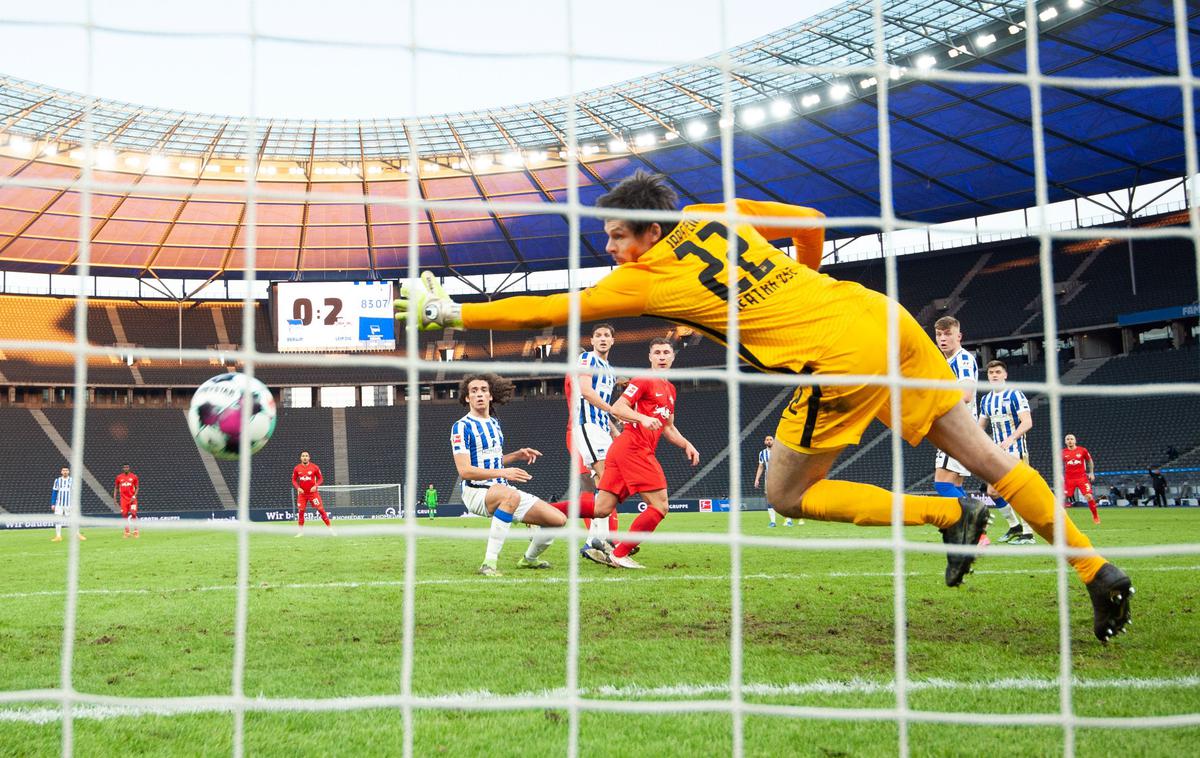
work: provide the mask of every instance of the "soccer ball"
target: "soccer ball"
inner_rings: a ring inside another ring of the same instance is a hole
[[[199,387],[193,396],[188,414],[189,429],[198,446],[219,459],[238,459],[241,432],[242,395],[249,382],[252,404],[247,430],[250,440],[250,453],[255,453],[262,449],[272,436],[276,423],[276,403],[268,388],[260,381],[240,373],[226,373],[211,378]]]

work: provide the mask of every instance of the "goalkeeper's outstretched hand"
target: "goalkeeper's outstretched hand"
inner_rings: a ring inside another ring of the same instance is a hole
[[[446,328],[461,328],[463,324],[461,316],[461,306],[450,299],[443,288],[430,271],[425,271],[417,281],[402,283],[400,290],[401,298],[394,301],[394,318],[398,321],[405,322],[409,315],[410,302],[414,302],[418,329],[425,331]]]

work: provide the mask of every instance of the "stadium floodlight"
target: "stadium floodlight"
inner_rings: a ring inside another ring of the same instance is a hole
[[[28,140],[19,136],[13,136],[10,142],[10,148],[19,155],[26,156],[32,151],[33,144]]]
[[[501,161],[503,165],[510,167],[520,167],[523,163],[522,155],[516,151],[512,151],[503,155]]]
[[[704,121],[695,120],[688,123],[686,127],[686,134],[693,139],[701,137],[708,132],[708,126]]]
[[[750,127],[756,126],[762,123],[765,119],[765,112],[761,107],[753,106],[743,110],[740,115],[743,125]]]
[[[304,174],[304,170],[299,166],[293,166],[289,168],[289,174],[295,176],[299,176]]]
[[[96,166],[102,168],[111,168],[115,166],[116,162],[116,155],[114,151],[108,148],[102,148],[94,152]]]
[[[1010,35],[1014,35],[1018,34],[1021,30],[1020,26],[1015,25],[1011,25],[1007,28]]]
[[[628,148],[628,146],[624,140],[618,139],[609,140],[608,147],[608,152],[613,153],[625,152]]]
[[[996,36],[990,33],[986,33],[978,36],[975,41],[977,47],[984,49],[994,44],[996,40]]]
[[[812,107],[820,103],[821,99],[819,94],[810,94],[802,97],[801,104],[805,107]]]
[[[666,141],[673,141],[678,139],[679,135],[677,131],[669,130],[664,133],[663,138]]]
[[[53,157],[57,155],[58,149],[57,145],[53,143],[49,143],[42,149],[42,155],[46,157]]]
[[[139,168],[142,164],[142,160],[140,156],[132,155],[128,156],[124,159],[124,163],[127,167],[134,168]]]
[[[829,93],[832,100],[839,101],[845,99],[850,93],[850,87],[847,85],[839,83],[830,88]]]
[[[1068,0],[1067,6],[1071,9],[1078,9],[1084,6],[1084,0]]]
[[[535,163],[546,162],[548,155],[546,151],[532,151],[527,154],[527,160],[531,163]]]
[[[635,135],[635,145],[639,147],[649,147],[654,145],[657,143],[657,139],[653,133],[647,133],[649,132]]]
[[[373,174],[378,174],[382,173],[382,167],[377,165],[373,165],[368,167],[368,173]]]
[[[261,167],[261,172],[267,175],[273,175],[277,174],[278,170],[276,166],[269,166]]]
[[[902,67],[891,67],[889,74],[890,79],[895,80],[899,80],[907,70],[906,68]]]
[[[931,68],[936,64],[937,60],[935,56],[926,54],[916,58],[915,63],[916,67],[923,70],[927,70]]]
[[[345,176],[353,173],[352,167],[343,165],[336,168],[336,173],[339,175]]]
[[[594,155],[600,152],[601,146],[593,143],[582,146],[582,154],[586,156]]]
[[[238,165],[234,167],[235,174],[244,174],[246,169],[244,165]]]
[[[877,77],[870,77],[865,79],[864,79],[859,82],[859,87],[863,89],[868,89],[874,87],[877,83]]]
[[[147,158],[147,170],[158,173],[165,171],[168,167],[168,161],[163,155],[153,154]]]
[[[205,173],[221,173],[222,169],[220,165],[215,163],[210,163],[205,166]]]
[[[787,99],[781,98],[777,98],[770,103],[770,112],[773,117],[778,119],[787,117],[792,111],[792,105]]]
[[[488,154],[482,154],[480,155],[472,156],[470,162],[473,168],[477,171],[485,170],[491,167],[494,163],[494,159],[492,155]]]
[[[1058,16],[1058,10],[1054,7],[1050,7],[1043,10],[1039,13],[1039,19],[1044,22],[1050,21]]]
[[[195,170],[197,165],[195,161],[188,159],[190,160],[181,160],[178,165],[179,170],[185,172],[190,172]]]

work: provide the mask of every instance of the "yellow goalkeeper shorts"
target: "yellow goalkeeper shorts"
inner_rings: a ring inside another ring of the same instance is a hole
[[[812,384],[798,387],[783,412],[775,436],[776,440],[801,453],[827,452],[857,443],[874,418],[891,427],[891,389],[885,384],[888,367],[887,321],[888,299],[877,292],[865,290],[861,299],[862,314],[844,334],[837,336],[818,358],[806,366],[805,373],[814,377],[847,375],[880,376],[883,384],[835,385]],[[945,389],[900,389],[901,434],[909,444],[915,446],[925,437],[934,420],[962,401],[962,392],[944,356],[907,310],[898,305],[899,366],[902,376],[909,378],[944,380],[950,385]]]

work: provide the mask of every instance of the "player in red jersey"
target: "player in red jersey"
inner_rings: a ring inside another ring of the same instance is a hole
[[[1064,475],[1064,489],[1066,501],[1065,505],[1069,508],[1077,490],[1083,494],[1091,511],[1094,523],[1099,524],[1100,519],[1092,487],[1094,480],[1094,460],[1086,448],[1078,446],[1075,435],[1068,433],[1065,437],[1065,447],[1062,452]]]
[[[323,483],[323,476],[319,467],[311,461],[309,451],[302,451],[300,455],[300,463],[294,467],[292,477],[292,484],[297,493],[298,524],[299,528],[296,537],[302,536],[305,519],[306,508],[310,503],[317,509],[324,523],[332,531],[331,521],[324,507],[317,488]]]
[[[125,521],[125,525],[123,537],[128,538],[131,532],[135,538],[139,537],[140,533],[135,523],[137,519],[139,480],[136,474],[132,473],[129,464],[124,464],[121,473],[116,476],[113,493],[113,501],[119,503],[122,517]]]
[[[609,449],[606,467],[599,483],[594,509],[595,517],[602,518],[615,510],[617,505],[631,494],[639,493],[646,503],[646,509],[631,523],[630,532],[653,532],[668,513],[667,481],[661,466],[654,455],[660,436],[681,448],[693,466],[699,463],[699,452],[674,426],[676,389],[668,380],[651,375],[633,379],[612,407],[611,415],[625,422],[624,429]],[[617,544],[611,553],[591,547],[583,553],[590,560],[614,567],[638,569],[645,568],[630,557],[640,541],[631,538]],[[649,356],[652,372],[665,371],[673,365],[675,353],[670,341],[662,337],[651,340]]]

